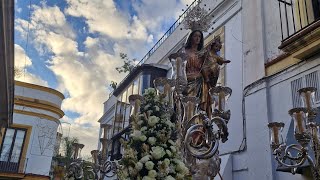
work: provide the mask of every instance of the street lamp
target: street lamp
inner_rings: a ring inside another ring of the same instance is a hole
[[[315,119],[317,114],[317,110],[315,106],[315,96],[316,88],[312,87],[306,87],[308,88],[303,88],[298,91],[301,97],[304,107],[294,108],[289,110],[289,114],[294,121],[294,136],[298,143],[299,144],[294,144],[288,145],[284,142],[281,133],[285,123],[272,122],[268,124],[270,131],[271,138],[270,141],[270,145],[276,160],[280,166],[290,167],[292,174],[295,174],[298,167],[299,167],[305,163],[305,161],[308,161],[311,167],[312,173],[315,180],[320,180],[320,145],[319,124],[316,123]],[[308,153],[308,146],[311,140],[311,145],[314,155],[314,161]]]

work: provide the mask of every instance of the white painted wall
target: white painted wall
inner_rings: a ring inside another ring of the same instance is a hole
[[[26,155],[25,168],[25,173],[48,176],[49,174],[54,147],[56,140],[57,129],[59,125],[58,122],[51,120],[30,115],[15,113],[13,115],[13,124],[18,124],[32,126],[32,130],[28,147]],[[15,96],[22,96],[28,98],[32,98],[40,100],[44,100],[55,104],[60,107],[61,105],[62,99],[56,95],[51,93],[35,89],[28,88],[19,86],[15,86]],[[34,108],[19,106],[15,105],[14,108],[20,110],[48,115],[59,119],[59,115],[52,112]]]
[[[36,89],[31,89],[26,87],[16,86],[15,87],[15,96],[22,96],[37,99],[41,100],[48,101],[58,106],[59,107],[61,107],[61,104],[63,99],[55,94],[50,93],[45,91],[43,91]]]

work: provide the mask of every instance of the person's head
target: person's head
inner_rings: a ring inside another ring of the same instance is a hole
[[[203,47],[204,41],[203,37],[203,33],[201,31],[197,30],[193,31],[192,31],[187,40],[186,47],[184,48],[189,49],[194,45],[197,45],[197,50],[200,51]]]
[[[220,51],[220,50],[222,47],[222,43],[220,37],[221,36],[216,36],[213,41],[210,48],[212,51],[216,52]]]

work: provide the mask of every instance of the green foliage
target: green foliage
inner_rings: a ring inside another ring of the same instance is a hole
[[[114,89],[112,90],[115,90],[117,86],[117,82],[113,81],[110,81],[112,82],[108,85]]]
[[[134,65],[134,61],[136,61],[136,59],[132,59],[132,60],[128,58],[127,54],[123,53],[120,53],[120,57],[123,61],[124,59],[124,65],[123,65],[120,67],[116,67],[116,69],[119,73],[123,73],[121,72],[125,73],[129,72],[129,73],[133,70],[135,66]]]
[[[135,59],[129,59],[127,55],[128,54],[122,53],[119,54],[120,58],[124,61],[124,64],[122,66],[114,68],[120,73],[129,73],[133,70],[135,66],[134,63],[137,60]],[[113,81],[110,81],[112,82],[108,85],[114,90],[115,90],[117,86],[117,82]]]
[[[73,157],[72,158],[73,154],[73,148],[72,144],[74,143],[78,143],[79,142],[78,138],[74,137],[64,137],[63,139],[62,146],[62,150],[64,154],[63,159],[63,160],[67,167],[69,166]]]

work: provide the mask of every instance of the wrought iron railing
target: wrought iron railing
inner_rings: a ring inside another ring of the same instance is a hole
[[[162,44],[176,29],[182,22],[190,10],[199,4],[201,2],[198,0],[194,0],[191,5],[189,5],[183,13],[183,14],[179,16],[179,17],[173,24],[164,34],[155,44],[143,57],[137,64],[135,67],[136,67],[144,63]],[[127,77],[128,75],[118,84],[118,85],[122,83]],[[108,95],[110,96],[114,93],[112,92]]]
[[[21,158],[17,157],[10,156],[12,157],[6,156],[1,156],[0,161],[0,172],[6,172],[19,173],[23,173],[24,171],[24,169],[19,169],[19,165],[21,164],[25,164],[26,160],[26,158],[20,157]]]
[[[311,25],[315,22],[319,20],[320,16],[320,2],[317,0],[278,0],[281,28],[282,41],[284,41]]]

